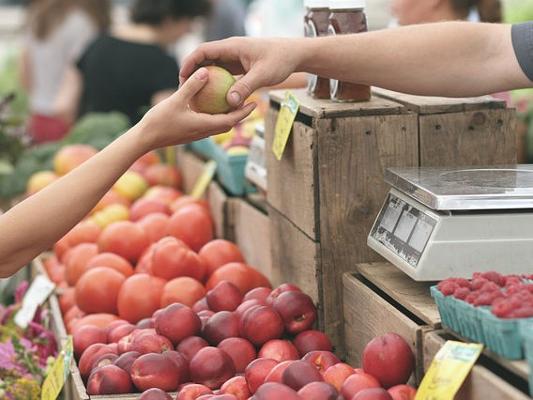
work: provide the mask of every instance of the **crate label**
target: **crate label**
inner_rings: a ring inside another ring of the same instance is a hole
[[[439,350],[431,364],[419,388],[415,400],[453,400],[456,394],[467,377],[483,350],[483,345],[475,343],[465,343],[454,341],[447,341],[443,347]]]
[[[39,275],[35,279],[24,296],[21,309],[17,313],[14,320],[17,325],[22,329],[26,329],[29,323],[33,320],[36,311],[39,306],[43,304],[56,287],[48,278],[43,275]]]
[[[279,112],[275,128],[275,132],[272,150],[277,160],[280,162],[288,140],[297,114],[300,106],[298,101],[294,95],[290,92],[287,92],[284,101],[282,102],[280,112]]]
[[[217,164],[214,160],[210,160],[212,161],[207,162],[201,175],[198,179],[191,193],[191,196],[197,199],[202,198],[209,185],[213,179],[217,168]]]
[[[41,400],[56,400],[58,397],[64,385],[69,373],[69,368],[73,354],[73,344],[72,337],[68,336],[62,350],[54,362],[43,384],[41,392]]]

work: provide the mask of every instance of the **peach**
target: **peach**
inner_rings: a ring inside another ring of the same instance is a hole
[[[260,386],[264,383],[266,378],[273,369],[278,364],[275,360],[260,358],[253,361],[246,367],[245,372],[245,377],[249,388],[251,393],[254,394]]]
[[[26,188],[27,195],[32,195],[38,192],[57,180],[58,176],[54,172],[50,171],[41,171],[32,175],[28,181]]]
[[[286,340],[275,339],[269,341],[262,346],[258,354],[260,358],[268,358],[276,360],[277,362],[281,362],[291,360],[296,360],[300,358],[298,351],[294,345],[290,341]]]
[[[205,85],[190,101],[190,107],[195,111],[200,113],[215,114],[228,113],[232,108],[227,101],[226,97],[230,89],[236,81],[232,74],[223,68],[212,65],[206,67],[209,77],[208,81]]]
[[[162,353],[169,350],[173,350],[173,346],[169,339],[164,336],[156,334],[145,334],[143,335],[137,335],[132,337],[131,347],[131,351],[136,351],[142,354],[153,353]]]
[[[410,346],[402,337],[394,333],[388,333],[388,334],[378,337],[369,342],[363,351],[362,360],[363,370],[378,379],[382,386],[386,388],[406,383],[414,370],[414,356]]]
[[[330,340],[327,335],[322,332],[314,330],[310,330],[299,333],[293,342],[296,347],[302,356],[312,351],[332,351],[332,345]]]
[[[194,400],[198,399],[201,395],[209,395],[213,393],[210,388],[204,385],[196,384],[187,384],[182,387],[177,396],[175,400]]]
[[[239,319],[234,313],[227,311],[222,311],[215,314],[208,319],[202,333],[204,338],[212,345],[217,345],[225,339],[239,336]]]
[[[192,336],[187,338],[180,342],[176,348],[176,350],[185,356],[189,361],[203,348],[209,346],[208,342],[202,338],[197,336]]]
[[[192,306],[193,311],[197,313],[201,311],[210,310],[209,306],[205,297],[204,297],[200,299]]]
[[[226,281],[222,281],[215,286],[212,290],[208,291],[206,297],[207,303],[210,309],[216,312],[221,311],[233,311],[242,303],[243,297],[237,287],[231,283]]]
[[[272,289],[264,287],[258,287],[247,292],[243,299],[243,302],[250,300],[256,300],[260,302],[261,304],[265,305],[267,304],[267,300],[271,293],[272,293]]]
[[[274,301],[282,294],[286,292],[292,291],[301,292],[301,290],[298,286],[286,283],[284,283],[275,289],[271,291],[270,295],[268,296],[266,300],[268,305],[273,305]]]
[[[107,331],[109,335],[109,332],[119,326],[129,324],[129,322],[124,320],[119,319],[114,321],[112,321],[107,327]]]
[[[87,387],[87,394],[92,395],[126,394],[132,392],[133,387],[132,382],[128,373],[115,365],[106,365],[99,368],[92,373],[88,380]]]
[[[340,360],[332,353],[328,351],[314,351],[307,354],[301,359],[309,362],[317,368],[319,372],[323,374],[327,369],[336,364],[340,363]]]
[[[298,395],[296,391],[285,385],[278,383],[269,382],[261,386],[253,398],[255,400],[277,400],[281,399],[286,400],[302,400],[302,398]]]
[[[212,389],[217,389],[226,381],[235,375],[235,367],[231,358],[223,351],[214,347],[205,347],[198,352],[193,358],[190,363],[190,369],[191,377],[194,382],[202,384]]]
[[[98,344],[93,344],[86,349],[81,356],[78,364],[81,376],[86,379],[90,375],[92,366],[97,359],[103,355],[108,354],[116,354],[118,353],[107,345],[96,343]]]
[[[185,356],[180,353],[176,351],[167,351],[163,353],[164,356],[174,362],[177,366],[181,373],[181,377],[180,382],[188,382],[190,378],[189,367],[189,360]]]
[[[231,358],[234,364],[237,373],[243,373],[248,365],[256,358],[257,354],[255,349],[253,345],[247,340],[242,338],[233,337],[225,339],[219,343],[217,347],[227,353]]]
[[[171,396],[167,393],[157,388],[153,388],[147,390],[143,392],[139,398],[139,400],[173,400]]]
[[[259,346],[273,339],[277,339],[281,337],[284,331],[283,321],[279,314],[272,308],[268,306],[254,306],[246,311],[241,318],[240,327],[240,331],[241,335],[251,341],[255,345]]]
[[[352,400],[393,400],[391,396],[385,389],[379,388],[369,388],[371,389],[366,389],[359,392],[354,396],[353,395]]]
[[[81,327],[77,330],[73,338],[74,352],[76,357],[80,357],[84,350],[93,344],[98,343],[107,344],[107,333],[105,329],[104,329],[89,325]]]
[[[253,300],[242,301],[244,302],[240,304],[235,311],[236,315],[241,319],[245,312],[251,308],[255,306],[260,306],[266,304],[263,304],[259,301],[255,299],[251,299]]]
[[[244,376],[235,376],[227,381],[222,385],[221,390],[222,394],[231,394],[235,396],[239,400],[247,400],[251,395],[251,394]]]
[[[108,342],[111,343],[118,343],[120,339],[121,339],[125,336],[129,335],[132,331],[136,329],[136,326],[133,325],[128,323],[129,324],[123,324],[109,331],[108,336]]]
[[[208,321],[215,313],[213,311],[207,310],[203,310],[205,311],[201,311],[196,315],[198,315],[201,321],[202,325],[202,332],[203,332]]]
[[[302,388],[298,391],[298,395],[302,397],[302,399],[307,400],[337,400],[339,394],[335,388],[331,385],[327,383],[323,382],[313,382],[308,384]]]
[[[133,382],[137,388],[142,391],[152,388],[158,388],[165,391],[175,391],[182,382],[183,374],[175,362],[162,354],[150,353],[152,354],[145,354],[136,359],[133,364],[131,370],[131,375]]]
[[[265,379],[265,382],[272,382],[283,383],[282,381],[282,377],[283,373],[287,367],[291,364],[293,360],[287,360],[289,361],[284,361],[275,366],[270,372]]]
[[[341,393],[345,399],[351,399],[357,394],[362,391],[366,389],[377,388],[381,388],[379,381],[371,375],[364,373],[359,374],[355,374],[347,378],[343,385],[342,384]]]
[[[141,353],[133,351],[132,351],[121,354],[115,361],[114,364],[120,368],[121,368],[130,374],[131,372],[131,368],[135,360],[141,356]]]
[[[188,337],[193,336],[200,332],[201,326],[201,321],[197,314],[190,308],[178,303],[174,303],[165,308],[155,316],[155,328],[157,333],[170,339],[174,345],[177,345],[179,342]]]
[[[64,175],[71,171],[86,161],[97,153],[97,150],[92,146],[81,144],[77,144],[64,147],[56,153],[53,160],[55,173],[60,176]]]
[[[415,400],[416,394],[417,393],[416,389],[408,385],[405,385],[401,384],[403,385],[399,385],[389,388],[388,392],[392,398],[392,400]]]
[[[311,328],[315,321],[317,316],[317,310],[311,298],[302,292],[292,291],[287,292],[283,293],[276,298],[273,305],[274,309],[279,313],[283,320],[287,331],[292,334],[296,334],[302,332]]]
[[[343,384],[347,378],[355,373],[354,369],[350,365],[343,363],[338,363],[326,369],[327,370],[323,373],[324,379],[326,382],[332,385],[339,391],[341,390]]]
[[[134,325],[139,329],[155,329],[155,322],[154,318],[145,318],[141,320],[136,323],[138,324]]]
[[[293,361],[285,370],[282,375],[282,380],[284,384],[290,387],[295,390],[299,390],[306,385],[312,382],[322,382],[323,378],[316,368],[310,363],[305,361],[304,361]]]

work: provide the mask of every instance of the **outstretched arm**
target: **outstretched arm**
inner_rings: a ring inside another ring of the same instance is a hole
[[[0,278],[10,276],[44,250],[48,249],[86,215],[134,161],[147,152],[157,148],[184,143],[218,133],[227,131],[251,112],[255,108],[252,104],[228,114],[214,115],[198,114],[191,111],[188,106],[189,101],[208,81],[207,70],[201,68],[181,89],[149,111],[140,123],[96,155],[64,177],[21,203],[0,217]]]
[[[253,91],[260,87],[274,85],[284,80],[294,71],[304,71],[330,78],[334,78],[381,87],[411,94],[458,97],[482,95],[513,89],[533,86],[518,62],[512,42],[511,26],[494,24],[476,24],[465,22],[448,22],[413,26],[360,34],[312,39],[266,39],[234,38],[202,45],[184,61],[180,79],[184,81],[198,66],[213,62],[218,63],[237,73],[244,74],[227,96],[230,104],[240,104]]]

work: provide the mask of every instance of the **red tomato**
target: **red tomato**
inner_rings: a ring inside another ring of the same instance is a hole
[[[136,323],[142,319],[147,318],[152,316],[154,312],[160,308],[161,294],[166,283],[166,281],[160,278],[151,276],[147,274],[135,274],[127,279],[122,286],[118,296],[118,309],[120,318],[128,321],[132,323]]]
[[[238,247],[233,243],[222,239],[218,239],[210,242],[203,246],[199,253],[200,256],[207,268],[207,275],[210,276],[214,271],[222,266],[231,262],[245,262],[245,261]]]
[[[81,310],[89,314],[96,313],[106,313],[117,314],[117,300],[119,291],[126,278],[123,274],[111,268],[105,267],[97,267],[89,270],[79,279],[76,285],[76,303]]]
[[[171,216],[169,223],[169,234],[183,241],[193,250],[197,252],[207,243],[213,239],[213,223],[210,216],[203,207],[195,204],[192,204],[180,209]]]
[[[138,226],[132,222],[128,221],[121,221],[112,224],[105,228],[105,229],[100,236],[98,243],[101,252],[111,252],[121,256],[131,262],[136,262],[140,257],[149,244],[148,238],[144,231]]]
[[[203,281],[206,274],[206,268],[202,260],[196,253],[185,246],[177,240],[173,241],[164,238],[163,240],[158,243],[153,254],[152,261],[152,271],[154,275],[168,280],[185,276],[191,277],[199,281]]]

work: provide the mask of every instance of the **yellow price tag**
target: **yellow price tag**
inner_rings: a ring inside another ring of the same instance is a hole
[[[69,373],[69,367],[72,359],[73,351],[73,345],[72,338],[70,335],[66,341],[62,350],[56,359],[44,381],[41,392],[41,400],[56,400],[58,397],[64,385]]]
[[[165,160],[167,165],[174,167],[176,167],[177,163],[177,154],[176,147],[174,146],[170,146],[165,148]]]
[[[275,128],[275,133],[272,150],[277,160],[280,161],[281,159],[287,143],[297,114],[299,109],[299,103],[295,96],[291,92],[287,92],[279,113],[278,116]]]
[[[453,400],[456,394],[467,377],[483,350],[483,344],[466,343],[451,341],[447,341],[437,354],[431,364],[417,392],[415,400]]]
[[[217,164],[214,160],[210,160],[205,166],[202,174],[197,181],[191,193],[191,196],[197,199],[202,198],[209,185],[213,179],[217,168]]]

